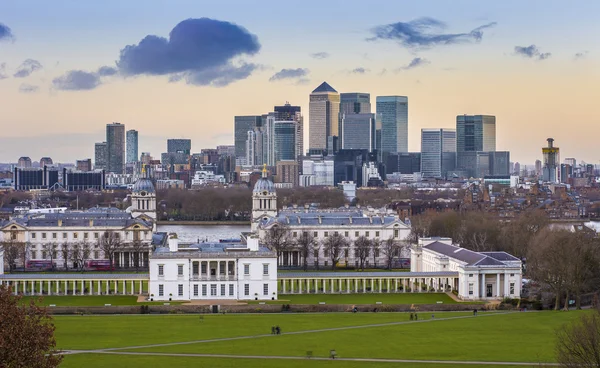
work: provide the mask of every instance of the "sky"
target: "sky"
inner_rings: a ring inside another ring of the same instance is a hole
[[[307,137],[309,93],[325,80],[339,92],[370,92],[373,106],[377,95],[404,95],[409,99],[409,151],[420,151],[420,128],[454,128],[457,114],[487,114],[496,116],[497,150],[510,150],[511,160],[528,165],[541,158],[541,147],[553,136],[563,158],[572,157],[599,165],[600,111],[597,107],[600,96],[600,1],[429,1],[371,0],[287,1],[107,0],[100,2],[73,0],[3,0],[0,7],[0,162],[16,162],[20,156],[30,156],[33,161],[48,155],[56,162],[73,162],[77,159],[93,158],[94,142],[105,140],[105,124],[117,121],[139,131],[139,152],[151,152],[155,157],[166,151],[166,138],[192,138],[192,151],[233,143],[234,115],[261,115],[286,102],[302,106]]]

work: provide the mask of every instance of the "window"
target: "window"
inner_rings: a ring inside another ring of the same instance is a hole
[[[324,266],[327,267],[328,266],[328,262],[326,259],[324,262]]]
[[[99,257],[99,252],[98,251],[94,251],[94,259],[98,259]]]
[[[86,232],[83,233],[84,239],[88,239],[88,233]]]
[[[120,233],[116,232],[114,234],[115,238],[119,239],[120,237]]]
[[[375,232],[375,237],[379,238],[378,237],[380,236],[380,232],[378,231]]]
[[[97,233],[94,233],[94,239],[98,239],[99,237],[99,233],[95,232]]]
[[[225,284],[221,284],[220,287],[220,294],[221,296],[225,296],[226,294],[226,286]]]
[[[158,295],[160,296],[164,296],[164,286],[163,284],[159,284],[159,288]]]
[[[74,232],[76,233],[73,233],[73,238],[76,239],[78,238],[78,233]]]
[[[294,231],[293,233],[293,237],[296,238],[297,236],[297,232]]]
[[[314,231],[316,232],[313,232],[313,237],[317,238],[318,236],[318,232]]]
[[[269,275],[269,264],[263,264],[263,275]]]
[[[368,231],[365,232],[365,237],[369,238],[368,237],[370,236],[370,232]]]
[[[327,258],[329,257],[329,252],[326,248],[324,251],[324,257]]]
[[[398,238],[399,236],[399,230],[395,229],[394,230],[394,238]]]
[[[515,285],[514,283],[510,283],[509,288],[509,294],[514,295],[515,291]]]
[[[473,283],[469,283],[468,286],[468,291],[469,295],[473,295],[474,284]]]
[[[184,265],[180,264],[178,266],[177,264],[178,270],[178,276],[183,276],[183,266]]]
[[[377,249],[376,247],[374,250],[374,257],[377,258],[380,256],[379,251],[378,247]]]
[[[511,272],[510,277],[514,277],[514,273],[512,273]]]
[[[328,237],[328,233],[326,230],[324,233],[324,237]]]
[[[35,239],[36,237],[36,233],[32,233],[32,239]]]
[[[318,250],[314,250],[313,255],[314,258],[319,258],[319,252]]]
[[[345,237],[349,237],[349,232],[347,231],[345,231],[344,235]]]
[[[46,239],[46,233],[42,233],[42,239]]]
[[[211,284],[211,296],[217,296],[217,285],[215,284]]]
[[[164,265],[158,265],[158,276],[164,276]]]
[[[62,232],[62,237],[63,239],[67,239],[67,234],[65,231],[63,234]]]
[[[249,296],[250,295],[249,288],[250,285],[248,284],[244,284],[244,294],[245,296]]]
[[[244,275],[248,276],[249,274],[250,276],[250,265],[248,264],[244,264]]]
[[[208,285],[204,284],[202,286],[202,296],[207,296],[207,286]]]
[[[344,250],[344,257],[347,258],[348,258],[349,254],[349,249],[347,248],[345,249]]]
[[[193,289],[193,295],[197,297],[199,294],[199,286],[198,284],[194,284]]]
[[[336,230],[334,233],[335,236],[338,236],[339,234],[338,230],[337,232]]]
[[[52,237],[53,239],[57,239],[57,233],[52,233]]]
[[[46,252],[47,251],[42,251],[42,259],[46,259],[46,254],[47,256]]]
[[[184,285],[182,284],[178,284],[178,296],[183,296],[184,290]]]
[[[234,284],[229,284],[229,296],[234,296]]]
[[[359,231],[355,231],[355,237],[359,237],[360,232]]]
[[[473,274],[469,274],[468,277],[471,277],[469,278],[473,277]]]
[[[263,284],[263,295],[267,296],[268,294],[269,296],[269,284]]]

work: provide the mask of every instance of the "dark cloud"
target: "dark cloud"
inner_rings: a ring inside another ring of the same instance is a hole
[[[474,42],[481,41],[485,29],[495,26],[498,23],[494,22],[485,24],[465,33],[443,33],[442,31],[447,27],[445,23],[433,18],[425,17],[406,22],[399,22],[375,27],[371,32],[375,35],[367,40],[371,41],[378,40],[392,40],[396,41],[402,46],[409,48],[428,48],[440,45]]]
[[[325,52],[316,52],[318,53],[314,53],[310,54],[311,57],[317,59],[325,59],[329,57],[330,55],[329,53]]]
[[[42,69],[42,65],[39,61],[31,59],[26,59],[17,69],[17,70],[13,75],[13,77],[18,78],[23,78],[27,77],[37,70]]]
[[[427,59],[419,57],[415,57],[417,58],[413,58],[409,64],[398,69],[399,70],[408,70],[412,69],[426,65],[430,63]]]
[[[91,90],[97,87],[102,83],[97,73],[93,73],[80,70],[72,70],[59,77],[53,79],[52,84],[53,88],[60,90],[67,91]]]
[[[365,74],[369,72],[370,70],[363,67],[358,67],[350,71],[351,74]]]
[[[11,29],[7,26],[4,24],[0,23],[0,41],[3,40],[9,40],[14,39],[14,36]]]
[[[32,85],[24,83],[22,84],[21,84],[19,88],[19,92],[24,93],[34,93],[38,91],[39,90],[39,86]]]
[[[543,60],[548,59],[551,55],[551,53],[541,53],[538,48],[537,46],[532,44],[533,45],[527,46],[515,46],[514,49],[515,54],[518,55],[528,58],[536,59],[539,60]]]
[[[99,68],[97,72],[97,75],[102,77],[107,76],[112,76],[116,74],[117,74],[118,70],[116,68],[107,66],[103,66]]]
[[[258,66],[243,62],[238,66],[234,66],[233,59],[243,55],[252,55],[257,53],[261,47],[256,36],[250,33],[244,28],[233,23],[205,18],[184,20],[175,26],[171,31],[168,38],[152,35],[146,36],[137,44],[127,46],[122,49],[117,64],[120,73],[125,76],[142,75],[169,75],[180,74],[184,75],[174,78],[185,79],[189,84],[220,86],[226,85],[236,80],[247,78]]]
[[[8,78],[8,75],[6,73],[6,63],[0,63],[0,80]]]
[[[574,55],[574,59],[577,60],[583,59],[587,57],[588,51],[581,51],[583,52],[579,52]]]
[[[305,77],[309,72],[309,70],[307,69],[301,68],[298,68],[294,69],[283,69],[272,76],[269,79],[270,82],[286,79],[292,79]]]

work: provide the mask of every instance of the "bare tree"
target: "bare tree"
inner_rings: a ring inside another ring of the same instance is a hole
[[[557,330],[556,349],[558,363],[563,367],[573,368],[588,367],[600,367],[600,314],[597,309],[591,313],[581,314],[578,319],[564,326]]]
[[[62,256],[64,262],[64,266],[65,270],[69,270],[69,260],[71,260],[72,259],[71,254],[71,244],[66,241],[62,244],[60,251],[60,255]]]
[[[91,255],[92,249],[91,245],[87,241],[83,241],[72,244],[71,248],[72,258],[75,262],[79,271],[83,271],[84,268]]]
[[[598,241],[587,234],[583,232],[570,233],[568,246],[570,250],[564,260],[567,267],[567,290],[571,291],[575,294],[576,308],[581,310],[581,293],[587,290],[596,290],[598,278],[599,263],[599,258],[597,254],[598,245]],[[564,309],[568,309],[569,297],[569,292],[567,292],[567,296],[565,300]]]
[[[324,239],[323,243],[324,249],[328,252],[328,256],[331,261],[332,270],[335,270],[336,267],[342,254],[343,249],[348,247],[349,242],[346,238],[339,234],[334,234]]]
[[[390,270],[392,269],[393,262],[395,258],[399,257],[399,254],[402,248],[401,243],[395,241],[393,237],[390,237],[382,243],[381,249],[386,259],[387,268]]]
[[[50,260],[52,270],[56,269],[55,268],[55,261],[58,257],[58,245],[55,243],[47,243],[42,245],[42,247],[46,253],[46,254],[45,258],[49,260]]]
[[[359,261],[359,265],[360,269],[364,270],[366,262],[370,254],[372,246],[372,241],[364,236],[359,236],[354,242],[355,253],[356,257]]]
[[[285,225],[275,225],[267,230],[265,236],[263,240],[266,245],[272,250],[276,250],[279,266],[279,261],[281,257],[282,252],[286,250],[290,247],[292,243],[290,239],[290,235],[289,228]]]
[[[381,245],[381,241],[377,238],[376,238],[371,241],[373,260],[374,262],[373,267],[377,268],[377,259],[379,258]]]
[[[105,258],[109,260],[111,270],[114,266],[114,256],[117,251],[121,250],[123,244],[117,232],[110,231],[106,231],[98,240],[100,248],[101,248],[104,254]]]
[[[134,239],[132,243],[129,244],[129,245],[133,259],[133,264],[137,272],[139,268],[143,267],[143,254],[146,249],[146,245],[140,240],[138,239]]]
[[[21,254],[21,250],[24,245],[20,242],[13,240],[8,240],[0,243],[0,247],[4,250],[4,260],[8,265],[10,273],[12,272],[16,266],[16,262],[19,258]]]
[[[30,251],[31,247],[30,243],[26,242],[22,242],[20,248],[19,246],[20,256],[22,260],[23,268],[26,269],[27,267],[27,260],[30,256]]]
[[[317,270],[320,268],[319,262],[320,256],[321,242],[319,242],[316,238],[315,241],[313,245],[313,257],[315,266]]]
[[[307,232],[302,232],[302,233],[295,242],[295,243],[298,248],[303,259],[303,268],[306,272],[308,268],[308,258],[311,250],[313,250],[316,242],[314,237],[311,233]]]

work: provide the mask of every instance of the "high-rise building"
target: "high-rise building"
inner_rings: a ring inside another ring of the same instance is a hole
[[[94,168],[97,170],[107,170],[107,158],[108,154],[107,151],[108,147],[107,142],[99,142],[95,144]]]
[[[565,158],[564,163],[569,165],[573,168],[577,167],[576,166],[576,159],[574,158]]]
[[[350,114],[371,113],[370,93],[365,93],[354,92],[350,93],[340,93],[340,115],[346,114]]]
[[[548,146],[542,148],[543,158],[543,179],[545,182],[556,183],[560,183],[560,177],[559,166],[558,164],[560,160],[559,153],[559,148],[554,146],[554,138],[547,138]]]
[[[292,185],[292,187],[297,187],[299,184],[299,175],[298,162],[295,160],[284,160],[282,161],[278,161],[276,165],[276,172],[277,182],[282,183],[288,183]]]
[[[49,166],[53,165],[53,161],[52,158],[48,157],[42,157],[40,160],[40,168],[43,168],[45,166]]]
[[[421,171],[421,152],[410,152],[408,153],[399,153],[395,155],[391,155],[387,156],[388,159],[386,163],[386,173],[392,173],[397,172],[403,174],[412,174],[417,173]]]
[[[92,163],[91,159],[85,159],[81,160],[77,160],[76,163],[76,170],[83,171],[92,171]]]
[[[107,124],[106,129],[107,157],[107,171],[119,174],[124,173],[125,169],[125,125],[118,123],[114,123],[110,124]]]
[[[251,115],[249,116],[234,116],[234,137],[235,153],[236,161],[241,165],[246,165],[246,143],[248,136],[248,131],[253,131],[257,127],[261,127],[262,123],[262,116]]]
[[[462,169],[469,170],[473,170],[476,164],[475,159],[477,154],[464,154],[468,152],[478,152],[483,151],[488,152],[492,152],[496,150],[496,120],[495,116],[483,115],[460,115],[456,117],[457,162],[457,166]]]
[[[535,163],[535,175],[538,176],[542,176],[542,161],[540,160],[536,160]]]
[[[167,153],[179,153],[189,155],[191,151],[191,139],[168,139],[167,142]]]
[[[20,168],[14,168],[13,175],[14,190],[28,190],[49,189],[55,186],[59,180],[58,169],[46,167],[40,168],[31,168],[33,167],[24,168],[18,167]]]
[[[273,152],[274,162],[292,160],[297,160],[296,151],[296,121],[274,121],[273,130]]]
[[[365,149],[371,152],[375,149],[375,115],[370,113],[342,113],[341,122],[341,129],[340,133],[341,143],[341,149]]]
[[[304,138],[303,117],[301,113],[301,106],[293,106],[287,101],[286,104],[282,106],[274,106],[274,116],[277,121],[296,121],[296,135],[295,139],[296,145],[296,157],[299,158],[304,155]],[[298,159],[299,167],[301,166],[301,161]]]
[[[329,137],[339,136],[339,119],[340,97],[339,93],[326,82],[324,82],[318,87],[311,92],[309,103],[309,149],[313,151],[322,151],[327,149],[327,143]]]
[[[380,135],[381,143],[379,144],[381,152],[393,153],[408,152],[408,98],[405,96],[378,96],[376,99],[376,109],[377,129],[380,129]]]
[[[32,162],[30,158],[31,157],[22,156],[24,157],[20,157],[18,160],[17,166],[20,168],[31,168],[32,166]]]
[[[126,163],[130,163],[139,161],[138,150],[138,130],[128,130],[126,133]]]
[[[456,131],[453,129],[421,129],[421,172],[423,177],[428,177],[439,178],[446,177],[447,172],[455,169],[456,149]]]
[[[521,171],[521,166],[519,162],[515,162],[513,170],[513,173],[517,175],[520,175]]]

